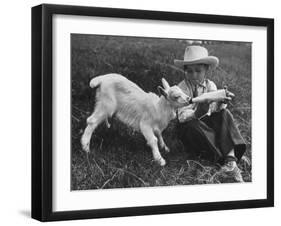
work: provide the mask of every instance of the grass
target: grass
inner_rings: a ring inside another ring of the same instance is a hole
[[[163,134],[164,140],[172,151],[168,154],[161,153],[168,163],[165,167],[160,167],[153,161],[152,154],[141,134],[132,130],[115,119],[112,119],[110,130],[103,124],[98,127],[91,140],[91,152],[88,156],[81,150],[80,139],[86,124],[86,119],[94,110],[95,93],[88,85],[90,79],[95,76],[111,72],[120,73],[136,83],[146,91],[151,91],[157,93],[157,87],[160,83],[162,77],[166,78],[170,84],[178,84],[183,78],[182,73],[173,67],[173,59],[182,59],[186,44],[180,40],[166,39],[136,38],[72,34],[71,40],[72,102],[72,134],[71,189],[76,190],[99,189],[131,187],[163,186],[220,183],[228,183],[233,182],[232,178],[219,172],[219,167],[203,159],[198,158],[192,160],[189,155],[188,150],[184,150],[183,146],[176,136],[175,131],[176,124],[173,120]],[[247,144],[247,151],[244,158],[239,164],[244,180],[248,182],[252,180],[251,175],[251,47],[249,43],[217,42],[211,45],[206,45],[210,53],[220,58],[220,67],[207,76],[221,88],[226,84],[230,91],[235,93],[236,97],[228,107],[234,115],[235,121]]]

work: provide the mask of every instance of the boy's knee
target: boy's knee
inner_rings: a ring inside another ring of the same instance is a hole
[[[231,112],[229,112],[231,111],[227,109],[223,109],[222,108],[221,113],[224,117],[233,118],[233,116]]]
[[[197,119],[193,119],[193,120],[188,121],[184,123],[183,123],[185,127],[190,128],[198,128],[200,123],[201,122]]]
[[[221,112],[223,114],[229,114],[231,112],[226,108],[224,109],[222,109]]]

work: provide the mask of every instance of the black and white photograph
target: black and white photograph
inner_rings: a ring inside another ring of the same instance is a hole
[[[182,39],[120,36],[71,33],[71,120],[71,183],[70,187],[71,191],[84,190],[126,188],[166,186],[207,186],[211,184],[240,183],[248,183],[252,181],[252,147],[251,143],[252,133],[252,43],[220,40]]]
[[[32,218],[42,221],[50,221],[147,215],[267,207],[274,206],[274,19],[266,18],[143,10],[44,4],[32,7],[32,190]]]

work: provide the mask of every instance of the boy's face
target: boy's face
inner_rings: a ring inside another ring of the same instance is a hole
[[[201,84],[204,80],[206,75],[207,69],[208,71],[208,66],[203,64],[196,64],[192,65],[185,65],[184,67],[185,75],[185,79],[189,80],[194,84]]]

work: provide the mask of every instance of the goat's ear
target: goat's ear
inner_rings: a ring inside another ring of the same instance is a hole
[[[166,99],[168,95],[166,91],[160,86],[157,87],[157,88],[160,95],[163,95]]]
[[[167,81],[163,78],[162,79],[162,84],[165,90],[167,90],[171,87],[170,86]]]

